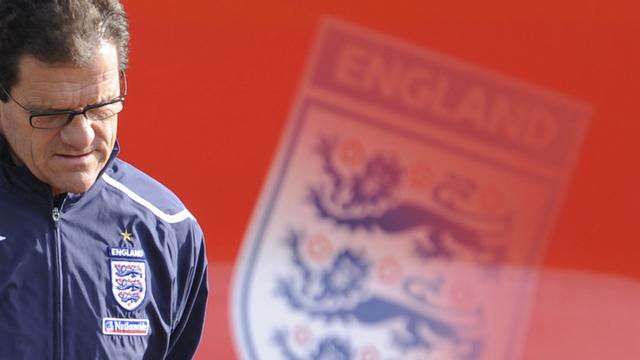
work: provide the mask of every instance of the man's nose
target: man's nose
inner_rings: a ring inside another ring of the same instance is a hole
[[[93,121],[89,120],[82,114],[78,114],[64,127],[62,129],[60,135],[61,139],[64,143],[72,146],[78,149],[83,149],[87,148],[92,144],[95,137],[95,131],[92,126]]]

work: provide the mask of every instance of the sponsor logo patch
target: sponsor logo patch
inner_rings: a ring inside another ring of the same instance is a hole
[[[144,259],[145,255],[144,250],[140,249],[128,248],[112,247],[108,247],[108,256],[115,258],[125,258]]]
[[[102,331],[104,335],[115,335],[138,336],[143,336],[148,335],[149,329],[149,319],[129,319],[107,318],[103,318],[102,325]]]
[[[143,301],[146,294],[146,263],[142,261],[118,260],[111,260],[111,271],[112,293],[118,304],[126,310],[131,311],[137,308]]]

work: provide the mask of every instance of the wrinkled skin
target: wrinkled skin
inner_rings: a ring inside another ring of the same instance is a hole
[[[81,115],[77,116],[64,128],[43,130],[31,128],[28,121],[29,115],[12,100],[5,103],[0,102],[0,132],[8,142],[12,151],[13,160],[18,164],[26,166],[37,179],[51,186],[53,194],[68,192],[80,193],[88,190],[95,182],[99,173],[105,166],[115,144],[117,129],[117,115],[105,120],[92,122]],[[21,58],[18,64],[18,82],[11,89],[11,96],[30,110],[78,110],[88,105],[101,103],[119,96],[119,83],[118,60],[116,48],[111,43],[103,42],[92,59],[82,64],[50,64],[42,62],[31,56],[26,55]]]

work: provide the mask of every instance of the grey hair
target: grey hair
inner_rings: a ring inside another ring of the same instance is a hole
[[[71,62],[81,64],[91,59],[103,41],[111,42],[117,49],[119,69],[126,70],[128,63],[129,42],[128,19],[121,3],[117,0],[1,0],[0,6],[0,85],[8,92],[18,81],[18,64],[23,55],[30,55],[45,63],[60,63]],[[0,100],[4,102],[8,100],[4,92],[0,92]]]

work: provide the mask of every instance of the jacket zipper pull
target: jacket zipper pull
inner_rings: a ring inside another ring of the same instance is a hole
[[[60,212],[58,207],[54,207],[52,213],[52,217],[55,222],[58,222],[60,218]]]

